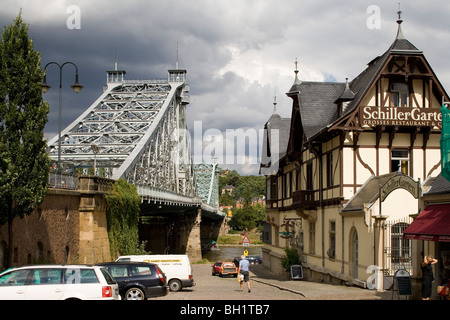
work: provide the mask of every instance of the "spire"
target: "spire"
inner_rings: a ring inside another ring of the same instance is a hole
[[[299,70],[298,69],[298,62],[296,57],[295,64],[295,78],[294,82],[289,91],[287,95],[289,95],[288,96],[299,92],[299,87],[301,83],[301,82],[298,77]]]
[[[346,82],[345,87],[341,95],[338,99],[337,101],[349,101],[355,98],[355,94],[350,88],[349,81],[348,83],[348,78],[346,78]]]
[[[278,114],[277,111],[276,106],[277,104],[276,93],[274,93],[274,100],[273,104],[274,106],[273,111],[273,115],[277,115]]]
[[[404,21],[401,19],[401,15],[402,11],[400,9],[400,3],[398,4],[399,8],[399,9],[397,13],[398,15],[398,20],[396,21],[398,24],[398,30],[397,34],[396,39],[406,39],[403,34],[401,27],[401,23]]]
[[[294,85],[299,85],[301,82],[298,77],[299,70],[298,69],[298,62],[296,57],[295,64],[295,78]]]

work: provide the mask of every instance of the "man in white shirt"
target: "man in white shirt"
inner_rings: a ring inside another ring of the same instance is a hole
[[[240,289],[243,290],[243,282],[246,282],[248,288],[248,292],[251,292],[251,288],[249,280],[249,267],[250,263],[249,262],[243,254],[241,257],[241,259],[239,262],[239,267],[238,272],[239,274],[243,274],[244,278],[244,280],[240,282]]]

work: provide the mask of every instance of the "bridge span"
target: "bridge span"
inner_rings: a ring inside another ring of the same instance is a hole
[[[183,69],[168,70],[168,79],[144,80],[125,80],[126,71],[116,69],[107,72],[106,85],[99,98],[57,136],[48,142],[48,153],[58,174],[73,173],[103,177],[114,180],[123,179],[135,185],[142,200],[140,217],[140,241],[148,240],[149,250],[155,253],[187,253],[201,259],[201,250],[205,243],[215,239],[225,219],[225,214],[218,210],[218,177],[216,164],[199,164],[194,166],[191,156],[191,143],[186,124],[186,114],[189,101],[189,86],[186,82],[187,71]]]

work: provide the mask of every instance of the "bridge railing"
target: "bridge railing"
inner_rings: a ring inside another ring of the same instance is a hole
[[[136,187],[139,195],[143,199],[158,202],[165,204],[169,204],[174,203],[172,204],[187,205],[198,206],[202,205],[202,200],[197,197],[191,197],[160,189],[152,187],[146,186],[137,185]]]
[[[78,189],[78,178],[77,176],[73,176],[61,174],[53,173],[49,173],[48,179],[49,187],[49,188],[64,189],[74,190]]]

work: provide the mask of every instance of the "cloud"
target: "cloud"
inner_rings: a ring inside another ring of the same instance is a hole
[[[85,88],[77,95],[71,92],[70,86],[73,82],[74,72],[68,68],[63,72],[63,128],[71,123],[101,95],[106,81],[106,71],[113,68],[118,48],[119,69],[126,69],[126,79],[144,79],[167,78],[167,70],[175,67],[178,42],[179,66],[186,69],[192,99],[187,109],[188,126],[192,133],[194,121],[202,121],[203,130],[216,129],[223,133],[228,129],[260,130],[272,113],[274,94],[278,100],[277,111],[284,117],[290,117],[292,100],[285,95],[294,81],[295,58],[298,58],[299,76],[302,80],[327,81],[344,81],[355,77],[366,68],[367,63],[387,50],[395,38],[398,3],[389,0],[340,2],[329,0],[316,1],[276,0],[163,0],[97,1],[81,0],[3,0],[0,15],[0,26],[10,25],[21,9],[24,21],[30,24],[30,34],[34,40],[35,49],[41,52],[43,65],[50,61],[74,61],[79,68],[80,82]],[[450,9],[444,0],[437,0],[424,7],[420,0],[412,0],[402,5],[403,31],[408,40],[422,50],[444,86],[450,87],[450,70],[447,65],[450,36],[450,22],[447,18]],[[55,135],[57,131],[58,101],[57,93],[58,81],[56,70],[49,68],[47,80],[53,88],[45,97],[51,107],[45,136]],[[367,20],[371,14],[366,11],[371,4],[380,7],[380,29],[367,28]],[[67,21],[73,13],[67,10],[72,4],[80,8],[80,29],[68,29]],[[239,166],[241,172],[258,174],[258,165],[248,164]]]

